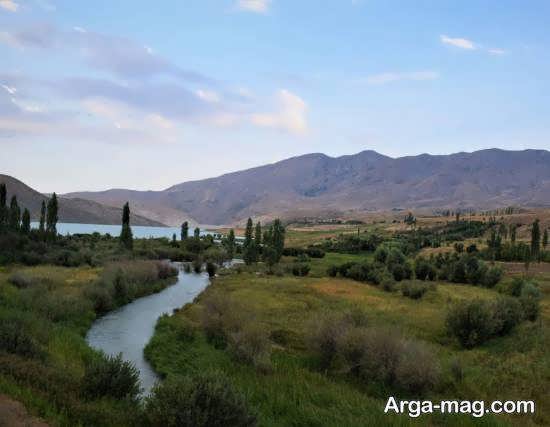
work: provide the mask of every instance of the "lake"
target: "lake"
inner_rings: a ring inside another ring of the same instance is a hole
[[[119,236],[121,231],[121,225],[88,224],[74,223],[57,223],[57,232],[62,235],[73,234],[91,234],[95,232],[102,234],[109,234],[112,236]],[[171,239],[174,233],[175,233],[179,241],[181,230],[177,227],[166,227],[144,226],[131,226],[134,238],[160,238],[165,237]],[[201,235],[213,234],[211,232],[203,229],[201,229]],[[38,228],[39,225],[36,221],[30,224],[34,228]],[[190,235],[194,234],[192,227],[189,231]]]

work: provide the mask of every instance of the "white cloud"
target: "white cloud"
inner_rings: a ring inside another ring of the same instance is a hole
[[[1,87],[11,95],[14,95],[17,91],[18,90],[14,87],[2,84],[0,87]]]
[[[419,71],[415,72],[401,73],[390,72],[373,75],[367,77],[367,83],[374,85],[379,85],[393,82],[406,80],[413,81],[417,81],[434,80],[439,78],[439,73],[434,71]]]
[[[508,53],[509,52],[503,49],[497,48],[490,48],[492,49],[488,49],[488,53],[492,55],[498,55],[496,56],[503,55],[504,55]]]
[[[300,97],[285,89],[281,89],[277,94],[278,111],[270,113],[259,113],[251,115],[251,122],[256,126],[272,128],[286,131],[295,134],[305,134],[308,129],[306,114],[307,112],[307,105]]]
[[[17,11],[19,7],[18,3],[17,3],[13,0],[0,0],[0,8],[4,9],[10,12],[17,12]]]
[[[75,31],[79,33],[86,33],[87,31],[83,28],[78,26],[74,26],[73,29]]]
[[[237,6],[239,9],[257,13],[265,13],[268,11],[271,1],[272,0],[237,0]]]
[[[220,102],[220,98],[218,94],[214,91],[208,90],[200,90],[200,89],[196,91],[196,95],[202,100],[206,102],[212,103],[216,103]]]
[[[440,38],[441,42],[445,44],[453,46],[459,48],[469,50],[473,50],[477,49],[477,47],[475,43],[470,40],[463,38],[452,38],[445,35],[441,35]]]

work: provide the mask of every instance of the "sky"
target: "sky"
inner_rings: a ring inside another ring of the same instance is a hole
[[[159,190],[184,181],[203,179],[315,151],[336,157],[371,149],[393,157],[425,153],[442,154],[496,147],[509,150],[550,149],[550,3],[546,0],[227,0],[93,0],[0,0],[0,172],[16,177],[39,191],[60,193],[113,188]]]

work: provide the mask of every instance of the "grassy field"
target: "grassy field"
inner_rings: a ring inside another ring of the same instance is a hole
[[[365,387],[332,375],[326,375],[313,368],[305,343],[305,336],[311,322],[319,313],[329,311],[341,312],[351,307],[359,307],[365,311],[370,325],[395,328],[410,336],[428,342],[436,353],[443,370],[441,385],[427,397],[437,400],[444,398],[503,400],[535,399],[538,406],[536,415],[510,418],[488,416],[483,418],[430,416],[419,421],[423,425],[542,425],[550,423],[550,403],[546,395],[550,385],[550,337],[546,328],[550,320],[546,295],[542,319],[534,323],[523,323],[509,336],[493,339],[474,350],[463,350],[445,333],[444,318],[448,307],[454,300],[475,298],[492,299],[498,295],[495,291],[472,286],[440,283],[421,300],[411,300],[398,293],[388,293],[376,287],[344,279],[328,278],[303,278],[266,276],[248,273],[235,273],[217,278],[195,303],[187,306],[174,317],[162,320],[146,353],[155,368],[166,376],[215,368],[225,372],[259,412],[260,425],[401,425],[416,424],[407,417],[385,416],[382,411],[391,390]],[[177,339],[180,323],[186,318],[199,325],[204,300],[214,293],[221,293],[239,305],[237,311],[250,313],[255,323],[276,338],[272,372],[260,374],[252,367],[236,363],[227,352],[214,347],[199,333],[191,343]],[[460,360],[465,374],[462,381],[455,380],[449,372],[452,360]]]

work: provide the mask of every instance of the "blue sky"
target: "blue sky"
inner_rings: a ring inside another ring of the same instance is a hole
[[[507,149],[550,148],[550,31],[548,27],[550,4],[547,0],[518,1],[376,0],[170,0],[148,1],[0,0],[0,172],[11,174],[39,190],[63,192],[112,188],[161,189],[176,183],[204,178],[316,151],[336,156],[372,149],[394,157],[424,153],[440,154],[494,147]]]

